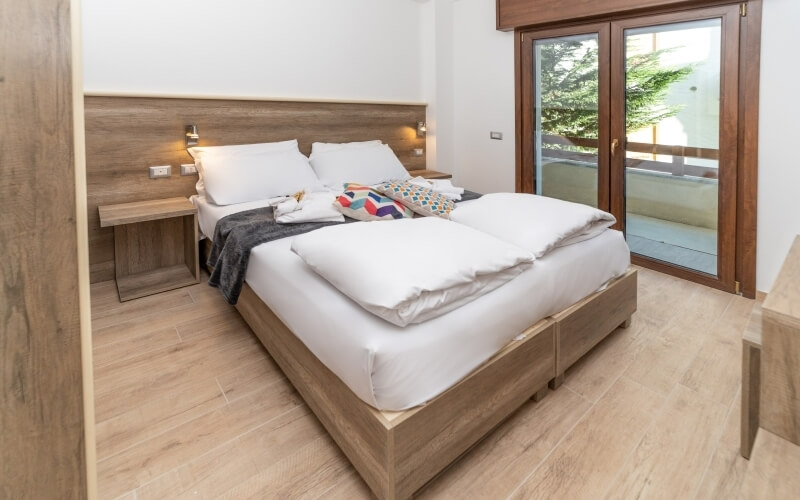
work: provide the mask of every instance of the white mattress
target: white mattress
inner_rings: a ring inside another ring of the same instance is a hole
[[[630,265],[629,250],[620,231],[608,230],[594,238],[554,250],[510,282],[462,307],[426,322],[401,328],[387,322],[361,308],[309,268],[290,248],[292,237],[260,245],[252,250],[246,280],[252,289],[316,356],[363,400],[374,407],[385,410],[400,410],[420,405],[448,389],[537,321],[560,311],[603,287],[611,279],[623,274]],[[217,207],[195,197],[199,212],[200,224],[204,234],[212,234],[217,220],[225,215],[258,206]]]

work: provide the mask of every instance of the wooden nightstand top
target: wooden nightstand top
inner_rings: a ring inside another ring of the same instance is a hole
[[[171,198],[102,206],[98,207],[101,227],[107,227],[170,218],[195,214],[198,209],[185,197]]]
[[[448,179],[452,178],[452,174],[440,172],[432,170],[422,169],[417,170],[410,170],[409,173],[413,178],[419,176],[428,179]]]
[[[797,236],[792,245],[772,288],[763,303],[763,314],[765,318],[768,316],[774,319],[778,319],[781,324],[795,326],[800,332],[800,287],[797,280],[800,276],[800,236]]]
[[[742,338],[744,342],[758,347],[762,347],[762,305],[757,302],[754,306],[747,326],[743,334]]]

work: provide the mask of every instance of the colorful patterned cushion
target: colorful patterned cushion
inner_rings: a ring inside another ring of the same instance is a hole
[[[419,214],[426,216],[436,216],[444,218],[449,218],[450,213],[455,206],[455,202],[429,188],[418,186],[411,183],[407,182],[391,182],[385,183],[376,189],[390,198],[402,203],[407,207]]]
[[[346,183],[343,192],[334,203],[335,208],[345,215],[358,220],[389,220],[413,217],[413,212],[400,203],[382,195],[370,187],[354,183]]]

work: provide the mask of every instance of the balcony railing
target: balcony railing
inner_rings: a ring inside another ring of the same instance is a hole
[[[693,158],[709,160],[719,160],[719,150],[715,149],[669,145],[626,142],[624,150],[631,152],[658,155],[672,155],[672,162],[626,158],[626,167],[649,171],[671,174],[675,176],[689,176],[710,179],[718,179],[718,168],[693,165],[684,163],[686,158]],[[598,139],[583,138],[554,135],[542,135],[542,143],[548,145],[562,145],[589,148],[598,148],[599,143]],[[596,163],[597,155],[589,153],[566,151],[548,148],[543,150],[543,155],[549,158],[561,159],[584,162]]]

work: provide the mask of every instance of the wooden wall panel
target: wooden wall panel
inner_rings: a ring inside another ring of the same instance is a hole
[[[0,214],[0,371],[0,498],[49,498],[82,499],[88,497],[86,451],[84,445],[84,416],[78,259],[72,78],[71,5],[70,0],[28,0],[24,2],[0,2]]]
[[[407,169],[425,169],[425,157],[413,157],[413,148],[425,148],[425,139],[416,137],[416,121],[425,121],[425,105],[234,100],[212,99],[87,96],[85,100],[89,231],[91,274],[92,282],[112,279],[114,275],[113,231],[109,228],[100,228],[97,207],[103,205],[195,194],[196,176],[179,176],[180,164],[191,163],[192,159],[185,149],[184,130],[187,124],[198,124],[201,146],[254,143],[298,139],[301,151],[309,155],[312,141],[338,142],[379,139],[390,145]],[[152,180],[148,178],[148,165],[172,165],[172,178]]]
[[[738,2],[729,0],[565,0],[496,0],[497,18],[497,30],[509,31],[517,28],[592,19],[626,13],[635,13],[652,12],[664,9],[687,8]]]

